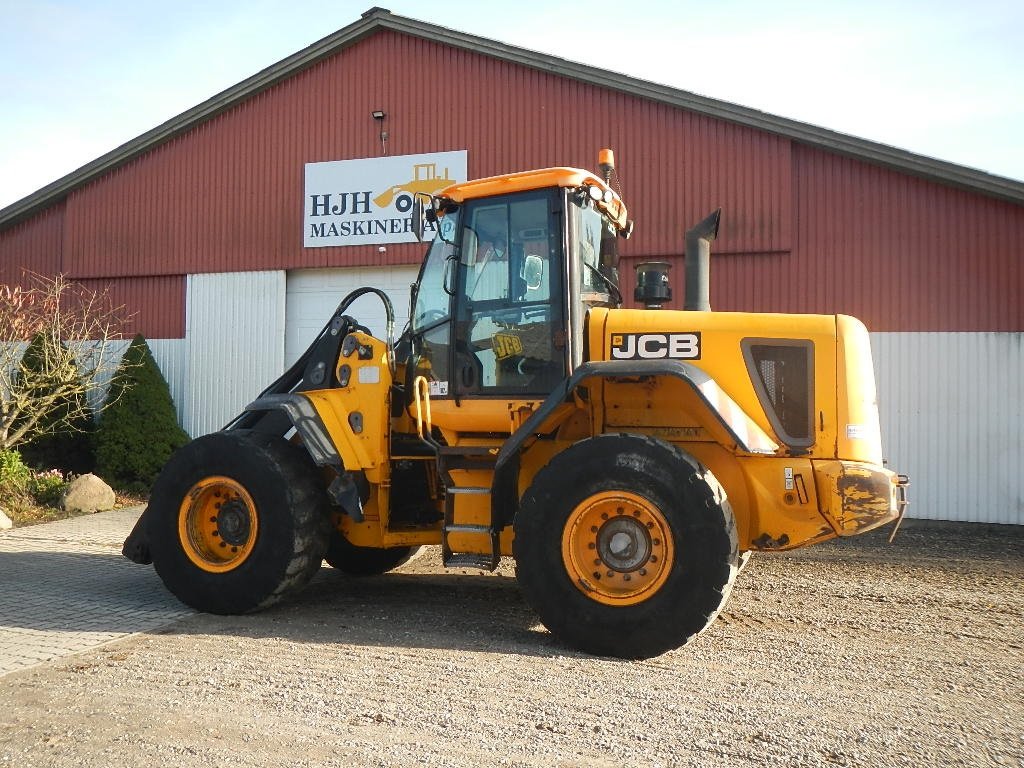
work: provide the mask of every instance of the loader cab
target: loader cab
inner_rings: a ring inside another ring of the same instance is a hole
[[[618,304],[615,245],[617,230],[613,219],[597,206],[588,186],[557,185],[443,202],[436,224],[437,231],[414,287],[410,314],[413,355],[409,373],[427,377],[436,413],[446,407],[436,400],[450,399],[456,409],[473,400],[543,399],[585,359],[584,329],[588,308]]]

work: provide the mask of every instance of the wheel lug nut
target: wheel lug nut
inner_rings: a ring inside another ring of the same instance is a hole
[[[656,546],[660,546],[661,544],[661,540],[657,538],[656,537],[653,541],[653,544]]]
[[[650,558],[650,562],[657,562],[657,556],[653,555]]]
[[[216,523],[217,521],[217,517],[215,516],[211,516],[209,520],[212,523]]]
[[[594,565],[599,566],[600,566],[602,562],[600,558],[598,558],[594,560]]]
[[[610,579],[611,578],[614,576],[614,572],[609,570],[608,572],[607,570],[607,575]]]
[[[237,553],[238,551],[238,547],[233,545],[231,549],[232,553]]]
[[[648,574],[647,573],[646,569],[641,568],[639,571],[639,575],[641,576],[645,576]]]
[[[624,510],[622,507],[618,507],[616,511],[616,512],[618,515],[622,515],[624,514]]]
[[[591,532],[595,533],[599,530],[597,526],[591,526]]]
[[[610,518],[609,517],[608,513],[604,512],[601,514],[601,518],[604,520],[608,520]]]
[[[600,573],[595,571],[593,574],[594,578],[599,580],[601,579],[601,575]]]
[[[624,574],[623,579],[626,581],[630,581],[631,579],[631,575],[629,574]]]
[[[219,530],[215,529],[212,533],[212,535],[216,537],[220,537]]]
[[[588,548],[592,550],[596,548],[596,544],[597,543],[591,542],[588,544]]]
[[[648,529],[653,529],[654,527],[654,523],[650,521],[648,521],[646,525],[647,525]]]
[[[219,545],[220,547],[224,548],[227,546],[226,542],[222,541],[221,541]]]

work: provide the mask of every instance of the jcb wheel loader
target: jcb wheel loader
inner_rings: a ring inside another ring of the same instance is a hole
[[[414,229],[433,236],[412,294],[409,326],[395,343],[391,300],[378,288],[364,287],[347,296],[305,354],[222,431],[193,440],[171,458],[152,490],[150,504],[124,545],[125,556],[154,566],[170,591],[195,609],[237,614],[268,606],[311,578],[323,561],[354,575],[379,574],[398,566],[420,545],[440,545],[445,566],[494,570],[502,556],[513,556],[521,589],[546,626],[564,643],[587,652],[629,658],[651,657],[684,644],[712,623],[728,598],[740,564],[751,551],[784,550],[867,531],[902,515],[907,480],[883,467],[868,334],[861,322],[846,316],[710,312],[707,293],[707,256],[718,229],[718,211],[686,233],[686,310],[661,309],[671,296],[664,264],[640,265],[635,297],[646,309],[621,309],[617,243],[633,230],[625,205],[610,183],[615,169],[609,151],[602,151],[600,175],[575,168],[548,168],[454,184],[413,207]],[[347,311],[357,297],[374,293],[388,312],[387,339],[376,338]]]

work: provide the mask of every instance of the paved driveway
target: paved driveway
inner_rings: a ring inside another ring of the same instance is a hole
[[[154,630],[193,613],[167,592],[151,567],[137,565],[120,556],[121,545],[143,508],[135,507],[0,532],[0,676],[52,659],[73,654],[135,633]]]

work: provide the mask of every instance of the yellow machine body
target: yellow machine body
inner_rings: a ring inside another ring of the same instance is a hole
[[[898,476],[883,467],[868,334],[861,322],[846,316],[631,310],[596,308],[589,313],[587,345],[591,360],[611,360],[628,336],[651,356],[699,337],[699,356],[687,361],[709,375],[715,390],[702,392],[672,376],[609,378],[590,383],[552,413],[543,428],[556,434],[553,440],[537,441],[523,452],[518,492],[522,493],[551,456],[587,437],[608,432],[648,435],[676,445],[711,469],[727,491],[736,518],[741,550],[785,550],[835,537],[862,532],[894,520],[899,512]],[[339,527],[354,545],[383,547],[439,543],[439,527],[406,529],[389,525],[390,465],[396,460],[425,462],[424,473],[432,472],[433,458],[393,452],[390,435],[415,433],[414,414],[391,415],[391,378],[382,341],[360,334],[359,342],[382,352],[371,359],[355,362],[346,387],[306,393],[326,427],[346,469],[365,472],[371,490],[361,523],[341,515]],[[807,351],[810,434],[793,447],[770,416],[772,403],[756,385],[758,375],[748,350],[757,343],[795,345]],[[483,399],[462,401],[430,400],[431,421],[449,445],[487,445],[495,455],[501,448],[501,435],[512,435],[540,405],[540,400]],[[482,526],[490,517],[490,497],[477,493],[458,500],[457,521]],[[493,476],[489,469],[453,470],[460,485],[489,488]],[[460,534],[452,544],[464,551],[485,553],[488,545],[481,534]],[[511,525],[502,534],[502,554],[511,554]],[[356,433],[351,415],[360,414]]]

